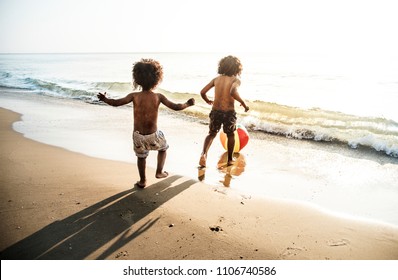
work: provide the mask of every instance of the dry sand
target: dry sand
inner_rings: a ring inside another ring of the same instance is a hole
[[[136,166],[132,164],[93,158],[30,140],[12,130],[12,123],[20,119],[20,115],[2,108],[0,112],[1,126],[1,168],[0,172],[1,192],[0,212],[1,226],[0,259],[147,259],[158,260],[169,259],[212,260],[266,259],[337,260],[363,259],[376,260],[398,259],[398,229],[392,226],[336,217],[317,209],[298,204],[258,198],[245,198],[219,192],[210,186],[174,173],[165,179],[154,179],[154,169],[148,168],[149,186],[143,190],[132,187],[138,178]],[[271,183],[278,185],[277,181]]]

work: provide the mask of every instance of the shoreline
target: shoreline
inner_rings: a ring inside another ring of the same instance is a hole
[[[216,191],[244,198],[256,197],[304,204],[339,216],[398,226],[398,216],[396,212],[398,193],[396,186],[398,179],[398,159],[386,156],[381,153],[350,149],[341,145],[293,139],[279,136],[260,133],[251,133],[249,144],[240,154],[236,165],[229,168],[219,168],[219,163],[225,160],[225,151],[216,138],[210,149],[208,159],[208,167],[204,170],[198,170],[197,165],[202,146],[202,142],[207,132],[207,126],[176,114],[169,114],[163,111],[159,117],[159,127],[165,134],[170,147],[167,154],[165,170],[195,180],[201,179]],[[23,121],[14,123],[13,129],[33,140],[93,157],[134,164],[136,160],[131,148],[131,108],[117,108],[87,104],[78,101],[50,98],[21,91],[15,92],[2,92],[0,99],[1,106],[22,114]],[[150,153],[146,166],[156,167],[156,153]]]
[[[131,163],[94,158],[27,139],[12,129],[12,124],[20,119],[22,115],[0,108],[2,144],[1,149],[2,170],[1,187],[2,199],[0,209],[2,222],[1,259],[210,259],[226,260],[255,259],[347,260],[351,259],[372,260],[398,259],[398,229],[390,226],[337,217],[304,205],[254,197],[226,194],[211,186],[185,176],[171,173],[167,179],[155,180],[153,168],[148,168],[148,187],[143,190],[133,189],[134,178],[138,178],[136,166]],[[269,183],[278,186],[278,182],[270,179]]]

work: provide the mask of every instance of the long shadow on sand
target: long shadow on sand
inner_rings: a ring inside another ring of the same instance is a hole
[[[188,180],[174,186],[171,184],[183,177],[179,176],[171,176],[143,190],[134,188],[114,195],[62,220],[53,223],[2,251],[0,255],[1,259],[25,259],[29,260],[38,259],[46,259],[83,260],[119,235],[117,240],[96,259],[104,259],[135,238],[155,224],[159,218],[151,220],[132,232],[132,226],[138,221],[172,198],[197,182],[193,180]]]

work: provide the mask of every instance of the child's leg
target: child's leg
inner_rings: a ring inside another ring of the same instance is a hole
[[[162,151],[158,151],[157,164],[157,168],[155,177],[158,178],[164,178],[168,176],[168,173],[162,170],[164,166],[167,153],[166,155],[166,150]]]
[[[199,163],[200,166],[205,167],[206,165],[206,163],[207,153],[216,135],[216,133],[212,132],[210,132],[206,137],[204,142],[203,149]]]
[[[233,154],[234,149],[235,145],[235,137],[234,133],[227,135],[228,141],[227,145],[228,155],[228,165],[232,165],[234,163]]]
[[[216,135],[216,133],[210,132],[205,139],[203,147],[202,156],[203,154],[207,155],[207,153]]]
[[[141,188],[144,188],[146,185],[146,171],[145,173],[146,167],[146,158],[143,158],[137,157],[137,164],[140,177],[140,181],[138,183],[137,181],[137,186]]]

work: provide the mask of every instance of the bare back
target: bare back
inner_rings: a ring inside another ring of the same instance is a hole
[[[213,80],[214,82],[215,97],[214,98],[213,107],[211,107],[215,110],[229,111],[233,111],[234,109],[234,102],[235,100],[231,94],[233,89],[233,88],[238,86],[239,80],[235,77],[233,77],[221,75]]]
[[[157,131],[158,110],[160,103],[173,110],[177,111],[185,109],[195,104],[194,98],[190,98],[187,102],[183,103],[175,103],[169,100],[162,94],[158,93],[154,93],[151,91],[143,91],[141,92],[134,92],[129,94],[124,97],[119,99],[115,99],[107,98],[105,93],[100,93],[97,95],[100,100],[110,105],[115,107],[125,105],[129,103],[133,102],[134,127],[133,129],[143,135],[151,134]]]
[[[160,103],[160,99],[158,94],[148,91],[141,92],[137,92],[133,94],[133,98],[134,112],[133,111],[134,119],[134,131],[138,131],[141,134],[145,135],[153,133],[157,131],[158,110]]]

